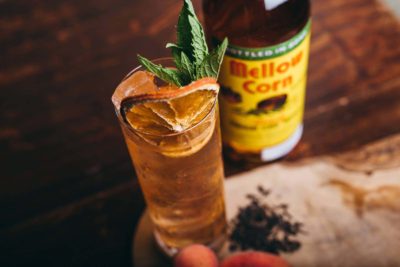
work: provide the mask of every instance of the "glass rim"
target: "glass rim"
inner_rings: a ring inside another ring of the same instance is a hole
[[[189,131],[201,125],[212,113],[215,109],[218,101],[218,93],[213,103],[212,107],[204,117],[199,121],[193,125],[182,131],[178,132],[173,132],[166,134],[154,134],[139,130],[133,128],[129,123],[124,120],[120,111],[120,110],[116,109],[114,104],[114,106],[115,110],[119,119],[121,123],[126,129],[134,134],[138,133],[138,134],[147,136],[160,137],[172,137],[184,134]],[[124,77],[121,81],[121,82],[125,80],[131,76],[131,75],[137,71],[138,71],[144,67],[141,65],[139,65],[133,69],[126,75]],[[167,61],[167,60],[171,61],[174,59],[171,57],[161,57],[163,58],[158,58],[150,60],[151,62],[155,63],[159,63],[163,61]]]

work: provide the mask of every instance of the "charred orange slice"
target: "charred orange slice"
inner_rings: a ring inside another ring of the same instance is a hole
[[[125,121],[134,129],[142,133],[156,135],[162,135],[182,132],[197,124],[210,112],[214,105],[220,87],[214,78],[202,78],[186,86],[180,88],[175,86],[169,85],[158,87],[154,87],[150,90],[143,90],[126,97],[121,101],[120,108],[120,113]],[[154,84],[154,75],[151,82]],[[153,75],[148,73],[146,75]]]

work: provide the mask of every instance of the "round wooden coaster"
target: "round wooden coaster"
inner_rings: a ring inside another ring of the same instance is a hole
[[[141,267],[165,267],[172,266],[172,261],[162,254],[157,245],[153,235],[153,224],[150,218],[149,214],[146,210],[143,214],[140,220],[135,233],[133,247],[133,260],[134,266]]]

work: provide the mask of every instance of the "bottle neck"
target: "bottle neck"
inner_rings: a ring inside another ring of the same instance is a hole
[[[288,1],[289,0],[263,0],[264,2],[265,9],[268,11],[273,9],[284,3]]]

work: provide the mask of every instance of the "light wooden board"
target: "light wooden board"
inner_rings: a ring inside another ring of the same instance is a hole
[[[272,203],[288,203],[290,211],[295,218],[304,223],[307,234],[300,236],[302,246],[300,250],[292,254],[283,255],[293,266],[300,267],[391,267],[400,266],[400,136],[393,136],[378,142],[367,146],[362,149],[333,157],[322,157],[292,164],[275,163],[232,177],[225,182],[225,186],[228,218],[234,217],[239,207],[247,203],[246,194],[255,192],[258,184],[272,190],[268,199]],[[134,241],[134,266],[149,267],[167,266],[168,262],[160,256],[155,247],[151,232],[151,223],[146,213],[140,223]]]

